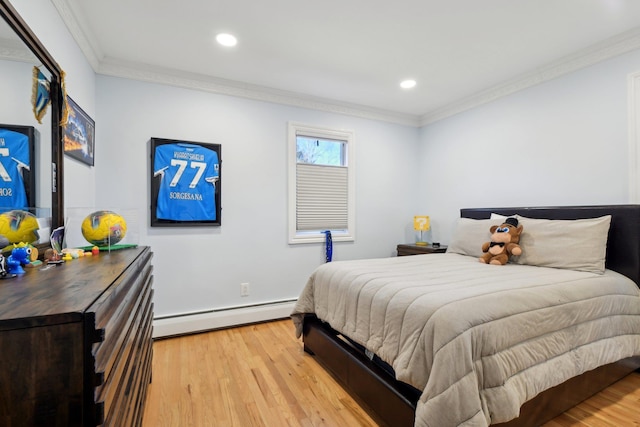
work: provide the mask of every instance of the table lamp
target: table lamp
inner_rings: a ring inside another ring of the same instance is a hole
[[[416,242],[416,245],[422,246],[426,246],[429,244],[423,240],[423,231],[427,231],[430,230],[430,223],[429,216],[414,216],[414,231],[420,231],[420,240]]]

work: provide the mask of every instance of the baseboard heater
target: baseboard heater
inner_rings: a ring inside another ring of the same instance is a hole
[[[247,305],[227,307],[195,312],[155,317],[153,323],[153,338],[165,338],[248,324],[280,319],[289,317],[294,307],[296,299],[290,299]]]

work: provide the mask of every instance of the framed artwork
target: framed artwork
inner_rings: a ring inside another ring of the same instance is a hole
[[[90,166],[94,166],[95,132],[95,123],[71,98],[67,96],[68,111],[69,115],[67,124],[63,129],[64,153],[69,156]]]
[[[35,139],[39,137],[37,130],[32,126],[10,125],[0,124],[0,211],[15,209],[28,210],[36,207],[36,180],[35,171],[37,170],[34,153]]]
[[[217,144],[158,138],[151,138],[150,191],[151,195],[150,212],[151,226],[165,227],[186,226],[221,226],[221,145]]]

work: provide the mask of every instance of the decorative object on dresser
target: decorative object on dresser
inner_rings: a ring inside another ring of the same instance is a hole
[[[62,265],[30,270],[22,276],[0,283],[0,419],[3,426],[43,425],[50,426],[94,426],[98,425],[141,426],[147,387],[151,380],[153,302],[151,252],[150,247],[138,247],[75,260]]]
[[[416,255],[425,254],[442,253],[446,252],[448,246],[442,245],[428,244],[424,245],[410,244],[398,244],[397,247],[397,256],[401,256]]]

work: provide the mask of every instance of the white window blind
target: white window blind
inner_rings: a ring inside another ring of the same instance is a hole
[[[323,231],[331,230],[333,242],[355,241],[355,187],[354,148],[355,140],[353,131],[326,128],[289,122],[288,127],[288,240],[290,244],[315,243],[323,243],[326,237]]]
[[[344,230],[348,228],[348,167],[343,167],[298,163],[296,169],[296,230]]]

